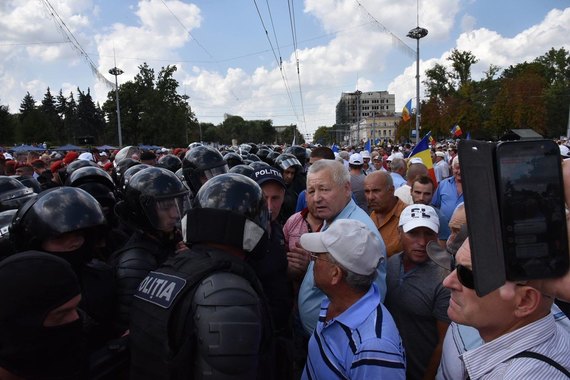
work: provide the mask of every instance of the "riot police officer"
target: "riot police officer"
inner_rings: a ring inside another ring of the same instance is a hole
[[[185,242],[191,249],[167,260],[162,266],[148,275],[138,288],[132,306],[131,341],[131,375],[138,379],[168,379],[172,378],[199,379],[213,378],[236,379],[271,379],[273,369],[271,320],[261,284],[252,268],[243,261],[246,257],[266,250],[268,221],[268,210],[260,187],[251,179],[236,173],[227,173],[208,180],[197,194],[195,207],[187,213]]]
[[[149,271],[154,270],[170,256],[174,255],[181,238],[179,227],[185,208],[188,204],[188,191],[176,175],[167,169],[156,167],[151,167],[142,170],[133,175],[125,187],[125,199],[117,203],[116,212],[123,221],[133,227],[135,231],[124,247],[114,253],[110,261],[115,271],[118,314],[116,322],[119,329],[127,330],[129,323],[129,309],[133,294],[141,281],[145,278]]]

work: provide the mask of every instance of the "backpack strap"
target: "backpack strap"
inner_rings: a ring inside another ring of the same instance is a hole
[[[511,357],[509,360],[511,359],[524,357],[531,358],[545,362],[554,367],[558,370],[564,374],[570,379],[570,372],[559,363],[549,357],[539,353],[526,350],[519,353]]]

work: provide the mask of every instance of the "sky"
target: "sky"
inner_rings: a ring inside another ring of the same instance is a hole
[[[470,51],[479,60],[472,68],[472,79],[481,79],[491,64],[505,68],[541,56],[553,47],[570,49],[570,0],[286,0],[0,0],[0,104],[9,106],[10,112],[16,113],[25,94],[29,92],[39,104],[49,86],[52,94],[90,90],[95,101],[104,103],[116,79],[107,71],[116,66],[125,72],[118,77],[119,84],[132,80],[139,71],[138,67],[145,62],[158,73],[163,66],[177,65],[175,77],[180,82],[179,93],[189,95],[189,102],[199,122],[222,123],[225,114],[238,115],[246,119],[272,119],[274,125],[296,125],[307,139],[319,126],[332,126],[335,122],[335,108],[342,92],[365,91],[388,91],[395,95],[397,113],[411,97],[415,108],[416,42],[405,35],[418,24],[430,33],[420,41],[420,74],[437,63],[449,66],[447,58],[452,50]],[[424,98],[423,85],[419,95]]]

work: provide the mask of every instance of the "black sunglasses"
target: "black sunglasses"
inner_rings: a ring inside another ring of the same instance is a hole
[[[470,289],[474,289],[475,287],[474,283],[474,279],[472,270],[460,264],[457,264],[455,268],[457,272],[457,276],[460,283],[464,286]]]

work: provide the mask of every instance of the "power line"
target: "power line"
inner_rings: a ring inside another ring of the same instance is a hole
[[[359,0],[354,0],[358,5],[367,15],[371,19],[380,27],[381,31],[390,35],[392,39],[392,42],[396,44],[399,48],[410,56],[415,59],[416,57],[416,51],[410,47],[405,43],[397,36],[393,33],[385,26],[379,21],[361,4]]]
[[[31,42],[11,43],[0,43],[0,46],[18,46],[37,45],[46,45],[63,44],[67,44],[71,42],[69,41],[47,41],[43,42]]]
[[[297,73],[299,92],[300,98],[301,110],[303,118],[303,127],[306,134],[306,130],[307,132],[306,119],[304,105],[303,95],[301,83],[300,70],[300,66],[298,54],[297,36],[296,29],[296,25],[294,13],[294,6],[292,0],[288,0],[288,4],[290,24],[294,49]]]
[[[193,40],[210,58],[214,58],[213,57],[210,53],[195,37],[190,31],[182,22],[178,17],[168,6],[164,0],[160,0],[163,4],[180,25]]]
[[[82,56],[89,66],[93,74],[109,88],[113,88],[114,84],[105,78],[98,70],[95,64],[88,55],[73,34],[66,24],[53,7],[48,0],[42,0],[42,4],[47,8],[48,12],[64,37],[71,43],[73,48]]]
[[[295,113],[297,121],[299,121],[299,117],[296,111],[291,93],[285,73],[283,69],[282,63],[278,58],[270,38],[266,27],[261,14],[256,0],[253,0],[256,9],[263,28],[268,41],[280,71],[281,76],[290,102],[291,103],[292,111]]]

